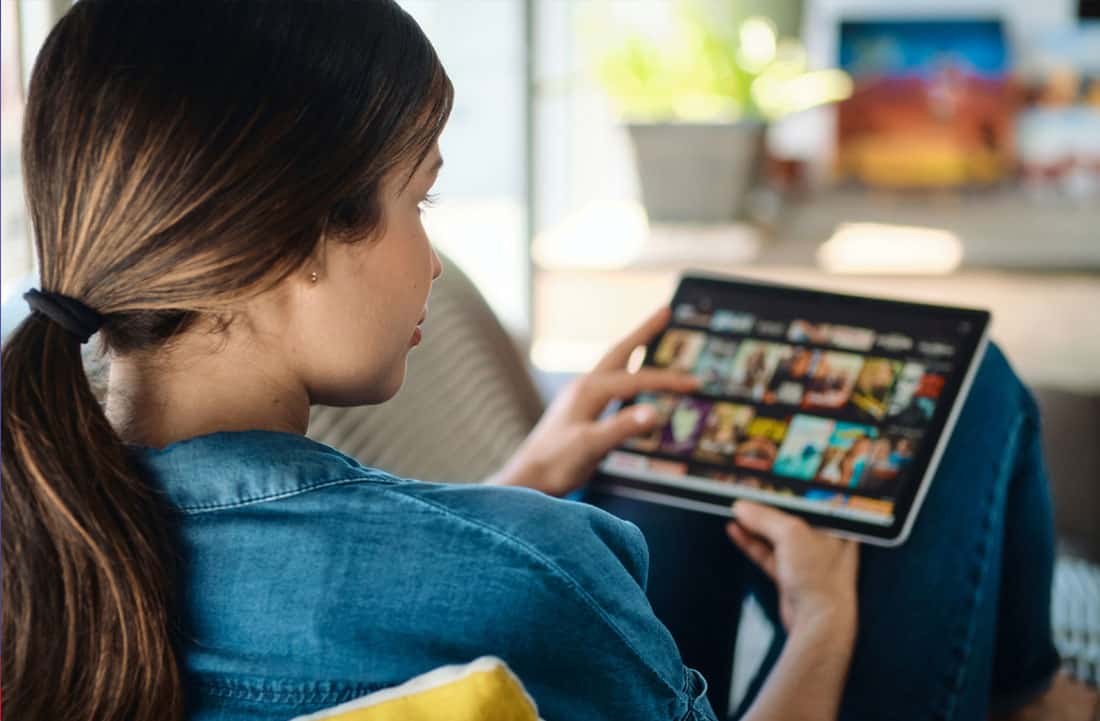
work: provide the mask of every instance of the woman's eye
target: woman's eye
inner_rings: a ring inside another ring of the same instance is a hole
[[[438,198],[437,194],[429,193],[424,198],[418,205],[418,211],[422,214],[424,210],[433,206],[434,206]]]

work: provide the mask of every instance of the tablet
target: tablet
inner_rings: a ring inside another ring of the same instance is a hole
[[[661,420],[654,432],[632,439],[602,460],[592,487],[597,490],[728,517],[732,500],[746,498],[776,506],[838,534],[881,545],[900,545],[910,532],[986,346],[990,314],[984,310],[917,304],[696,274],[683,277],[673,299],[671,325],[646,348],[645,364],[691,372],[702,380],[698,391],[689,395],[646,392],[628,402],[653,404]]]

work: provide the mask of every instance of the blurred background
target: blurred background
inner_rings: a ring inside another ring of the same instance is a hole
[[[934,301],[990,307],[996,335],[1028,382],[1083,392],[1100,391],[1100,205],[1100,21],[1095,0],[591,0],[401,0],[430,35],[454,80],[458,102],[442,143],[447,162],[437,187],[442,200],[426,214],[433,241],[471,275],[537,370],[552,375],[586,370],[613,339],[667,299],[681,270],[692,268]],[[23,94],[37,48],[68,0],[3,0],[3,298],[9,299],[34,262],[22,204],[18,149]]]

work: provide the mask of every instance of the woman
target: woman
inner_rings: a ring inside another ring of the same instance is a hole
[[[34,310],[3,350],[4,711],[17,719],[285,719],[401,682],[434,667],[492,652],[507,660],[550,719],[714,718],[698,675],[688,669],[645,596],[647,549],[637,529],[592,506],[552,499],[580,486],[605,451],[654,425],[653,415],[628,413],[596,421],[607,401],[645,391],[687,392],[696,382],[672,371],[625,372],[626,357],[668,323],[658,312],[559,399],[493,484],[537,489],[437,485],[394,478],[304,438],[310,405],[382,403],[399,389],[439,265],[418,218],[441,161],[436,143],[451,106],[452,86],[416,23],[388,0],[311,3],[80,0],[50,34],[33,73],[26,115],[24,169],[43,286],[26,297]],[[856,548],[776,511],[745,504],[729,537],[774,580],[787,641],[749,717],[828,718],[836,713],[856,634]],[[96,403],[81,368],[79,348],[97,330],[113,357],[106,411]],[[1033,689],[1050,679],[1049,662],[1024,679]],[[1048,642],[1049,630],[1038,623],[1033,635]]]

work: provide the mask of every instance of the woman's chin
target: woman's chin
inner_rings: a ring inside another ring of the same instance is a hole
[[[336,407],[346,407],[381,404],[391,399],[400,391],[406,377],[406,363],[403,359],[387,377],[373,380],[370,384],[349,384],[338,387],[329,387],[311,397],[311,404]]]

